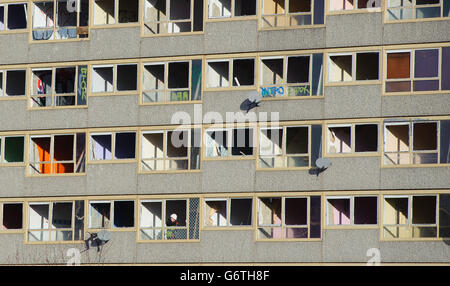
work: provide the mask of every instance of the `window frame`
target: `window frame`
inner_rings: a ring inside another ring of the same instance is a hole
[[[88,143],[89,149],[88,163],[91,164],[119,163],[136,162],[137,160],[138,131],[128,130],[120,130],[118,131],[90,131],[87,135],[89,139]],[[125,159],[116,158],[116,138],[117,134],[121,134],[122,133],[135,133],[135,139],[134,148],[135,158],[123,158]],[[94,150],[92,149],[94,140],[93,142],[92,136],[101,136],[104,135],[111,135],[111,159],[94,159],[93,154]]]
[[[329,122],[331,123],[324,122],[323,129],[326,134],[323,138],[326,144],[323,145],[327,148],[323,148],[323,156],[332,158],[333,157],[359,157],[376,156],[380,156],[381,149],[381,145],[380,124],[378,121],[369,121],[365,122],[360,122],[338,123]],[[364,151],[356,152],[356,126],[360,126],[363,125],[377,125],[377,151]],[[348,152],[333,153],[329,151],[330,133],[329,127],[350,127],[350,151]]]
[[[325,25],[326,17],[326,1],[324,1],[323,14],[324,12],[323,24],[314,24],[314,18],[315,14],[314,11],[315,5],[315,1],[319,0],[311,0],[311,6],[309,12],[305,12],[289,13],[289,0],[283,0],[286,8],[285,8],[283,13],[275,14],[264,14],[264,0],[260,0],[260,7],[259,26],[259,30],[285,29],[308,28],[314,27],[316,26]],[[294,17],[296,16],[310,16],[311,23],[307,25],[292,25],[272,26],[264,27],[264,17],[274,17],[276,20],[278,17],[282,17],[284,23],[289,23],[290,17]]]
[[[82,65],[84,64],[79,65],[75,64],[75,65],[60,66],[42,67],[30,67],[29,91],[27,96],[29,104],[27,106],[29,110],[61,109],[74,108],[83,108],[87,107],[88,103],[87,95],[86,94],[85,104],[79,103],[78,94],[79,88],[79,81],[83,75],[79,75],[79,69],[84,67],[88,68],[88,64]],[[72,93],[56,93],[56,78],[58,69],[72,69],[72,67],[75,71],[74,76],[74,80],[73,84],[74,88]],[[51,71],[51,84],[50,93],[43,94],[39,95],[38,93],[34,95],[33,93],[34,85],[34,71]],[[56,105],[56,102],[59,97],[63,98],[66,97],[73,97],[74,105]],[[46,98],[50,97],[51,101],[51,105],[47,106],[45,105],[43,106],[35,105],[36,100],[42,97]],[[88,76],[86,72],[86,80],[88,80]],[[87,91],[87,83],[86,85],[86,93]]]
[[[324,96],[323,87],[322,88],[322,95],[313,95],[312,93],[314,72],[313,74],[313,58],[316,53],[309,53],[305,54],[293,54],[274,56],[258,56],[259,70],[258,89],[263,97],[262,100],[287,99],[316,98],[321,98]],[[309,57],[309,61],[308,82],[300,83],[288,83],[289,58],[301,57]],[[263,63],[264,60],[282,60],[283,68],[283,74],[279,84],[264,84]],[[290,88],[295,88],[295,92],[302,92],[300,93],[308,92],[308,95],[289,95]],[[323,86],[323,80],[324,76],[322,71],[321,81]],[[323,58],[322,60],[322,70],[324,69]],[[281,95],[276,95],[280,93],[280,87],[282,91]]]
[[[382,79],[382,61],[381,54],[382,54],[381,50],[360,50],[362,51],[340,52],[327,52],[326,57],[327,61],[326,62],[327,65],[325,82],[326,86],[351,85],[370,84],[374,84],[381,83]],[[358,54],[374,54],[378,54],[378,79],[360,80],[357,79],[357,58]],[[331,56],[351,56],[351,66],[352,70],[351,79],[349,80],[334,81],[330,80],[330,73],[331,75],[330,69],[332,65]]]
[[[15,134],[0,134],[0,166],[23,166],[25,165],[26,143],[26,137],[25,135]],[[19,137],[23,138],[23,152],[22,161],[20,162],[6,162],[5,158],[6,138],[16,138]]]
[[[203,215],[203,219],[201,225],[203,230],[253,230],[254,224],[253,217],[254,219],[254,196],[224,196],[210,197],[208,196],[203,198],[202,202],[203,208],[202,207]],[[251,216],[250,221],[250,225],[231,225],[231,213],[232,209],[231,204],[232,200],[238,200],[243,199],[251,200],[251,208],[250,212]],[[206,222],[208,218],[207,207],[207,201],[224,201],[226,205],[226,221],[225,225],[208,225]]]
[[[82,175],[86,175],[86,171],[77,172],[77,134],[85,134],[85,142],[87,138],[86,132],[71,132],[69,133],[56,133],[44,134],[40,133],[36,134],[32,133],[28,135],[27,134],[26,145],[27,154],[23,156],[26,156],[26,169],[27,167],[26,176],[29,177],[56,176],[66,176],[68,175],[73,176]],[[74,136],[73,140],[72,160],[66,160],[58,161],[54,160],[54,150],[55,136]],[[50,161],[36,161],[32,160],[31,152],[33,146],[31,142],[33,138],[50,138],[50,151],[49,153]],[[63,173],[53,173],[54,168],[54,164],[74,164],[73,172]],[[50,173],[35,173],[31,172],[32,164],[46,165],[50,165]],[[86,142],[84,143],[84,147],[86,147]],[[87,163],[84,163],[85,168]]]
[[[255,89],[257,86],[257,68],[258,56],[254,55],[255,56],[248,56],[225,58],[206,58],[205,65],[206,65],[205,70],[206,70],[205,77],[205,91],[237,90],[244,90]],[[240,85],[242,84],[235,85],[233,76],[234,74],[234,60],[253,60],[253,85]],[[219,62],[224,62],[228,63],[228,82],[227,86],[209,86],[210,63],[217,63]]]
[[[84,200],[73,199],[72,201],[70,197],[59,200],[50,199],[43,201],[27,201],[23,203],[24,209],[26,205],[26,212],[24,212],[24,217],[26,216],[25,222],[23,227],[25,235],[25,244],[63,244],[84,243],[84,238],[75,241],[75,207],[76,201],[81,201],[85,204]],[[62,228],[52,227],[53,221],[53,208],[56,203],[71,203],[71,228]],[[30,228],[30,205],[48,205],[49,210],[48,215],[47,228]],[[52,234],[59,231],[71,231],[72,240],[52,240]],[[48,240],[30,241],[29,236],[31,232],[36,232],[36,231],[45,233],[48,232]],[[86,236],[86,229],[85,220],[83,217],[83,232]]]
[[[0,29],[0,33],[24,33],[28,32],[29,26],[30,26],[28,16],[29,3],[25,0],[21,0],[17,2],[10,2],[2,3],[1,2],[0,7],[3,7],[3,14],[4,28]],[[9,29],[8,24],[8,10],[10,5],[25,5],[26,11],[25,15],[26,19],[26,26],[25,28],[15,29]]]
[[[149,130],[145,129],[140,130],[139,135],[140,144],[139,153],[139,167],[138,173],[141,174],[167,173],[190,172],[197,172],[201,171],[201,167],[198,169],[192,169],[191,166],[192,159],[191,156],[191,152],[192,148],[198,146],[191,146],[192,138],[194,131],[198,128],[191,128],[187,128],[173,129],[153,129]],[[167,157],[168,132],[187,132],[188,136],[186,150],[187,148],[187,157]],[[143,158],[143,150],[144,146],[143,141],[143,136],[146,134],[163,134],[163,153],[161,158]],[[166,161],[172,161],[175,160],[187,160],[187,169],[166,169]],[[154,161],[156,162],[161,161],[163,162],[163,169],[147,170],[142,167],[143,161]],[[200,149],[200,167],[202,162],[201,154],[202,154]],[[202,146],[199,148],[203,149]]]
[[[256,170],[261,171],[272,170],[295,169],[302,170],[311,168],[313,164],[311,161],[311,150],[312,144],[311,140],[312,124],[306,124],[302,125],[297,125],[270,126],[258,126],[258,146],[256,160],[257,158],[257,163]],[[281,158],[282,166],[280,167],[273,167],[261,168],[261,151],[262,141],[261,130],[270,130],[282,130],[282,134],[281,141],[282,145],[280,154],[273,153],[269,155],[263,155],[263,157],[270,158]],[[287,128],[308,128],[308,153],[287,154],[286,146],[287,142]],[[307,157],[309,162],[308,166],[288,167],[288,158],[292,158],[299,157]]]
[[[438,20],[446,20],[450,15],[444,18],[443,11],[444,4],[443,0],[439,0],[439,4],[427,4],[417,5],[415,0],[410,0],[413,1],[411,5],[397,6],[389,7],[389,2],[386,2],[384,6],[384,14],[383,19],[384,23],[389,23],[412,22],[433,21]],[[440,16],[438,17],[421,18],[417,18],[417,9],[426,8],[432,8],[435,7],[440,7]],[[389,10],[393,10],[400,11],[404,9],[408,9],[412,10],[411,13],[411,18],[403,19],[399,19],[395,20],[389,19]]]
[[[199,242],[200,240],[201,224],[202,226],[201,218],[202,210],[200,197],[193,197],[179,196],[175,197],[167,196],[166,198],[160,197],[145,197],[145,196],[138,199],[138,205],[139,207],[138,212],[139,218],[137,223],[138,227],[137,231],[137,243],[159,243],[166,242],[170,243],[183,242]],[[167,201],[185,201],[186,212],[185,216],[186,220],[186,226],[167,226],[166,223],[168,218],[166,217],[167,207]],[[152,202],[161,203],[161,226],[145,227],[142,226],[142,203],[147,203]],[[198,218],[199,222],[198,228],[199,236],[198,238],[190,238],[190,230],[191,226],[190,222],[191,218],[190,213],[190,199],[199,199],[198,214],[200,214]],[[143,230],[161,230],[161,239],[142,239],[142,234]],[[167,238],[167,230],[186,230],[186,238],[179,239],[175,238],[171,239]]]
[[[0,96],[0,100],[12,99],[13,98],[20,100],[27,98],[28,80],[28,68],[21,68],[23,69],[17,68],[6,69],[4,68],[0,68],[0,74],[2,74],[1,91]],[[7,76],[8,72],[25,72],[24,87],[24,94],[18,95],[7,95]]]
[[[343,195],[325,194],[324,199],[325,206],[324,208],[325,214],[324,218],[325,222],[324,228],[329,229],[341,229],[345,228],[360,229],[374,228],[378,229],[380,224],[380,220],[379,216],[381,212],[379,208],[380,199],[378,194],[355,194]],[[376,213],[377,223],[373,224],[359,224],[355,223],[355,198],[376,198]],[[330,199],[349,199],[349,209],[350,215],[349,220],[349,224],[338,224],[330,223],[330,205],[328,201]]]
[[[333,10],[331,9],[332,3],[333,0],[329,0],[329,5],[325,5],[327,6],[326,11],[327,15],[339,14],[350,13],[362,13],[379,12],[383,12],[383,7],[382,0],[378,0],[380,4],[380,6],[378,7],[374,7],[358,8],[359,0],[353,0],[354,2],[353,7],[355,8],[349,9],[343,9]],[[373,3],[377,5],[377,2]],[[342,1],[346,1],[344,0],[339,0]]]
[[[449,46],[444,46],[430,47],[428,46],[426,47],[403,49],[389,49],[384,51],[384,70],[383,83],[382,96],[403,95],[428,94],[444,93],[448,93],[449,90],[442,89],[442,48],[450,48]],[[438,72],[437,77],[415,77],[415,57],[416,51],[427,51],[429,50],[437,50],[438,54],[437,71]],[[409,53],[410,57],[410,74],[408,78],[402,78],[388,79],[388,55],[397,53]],[[422,91],[418,90],[414,90],[414,83],[422,81],[429,81],[434,80],[438,81],[438,88],[435,90],[426,90]],[[393,82],[409,82],[410,86],[409,91],[387,91],[387,84]]]
[[[117,198],[101,198],[99,199],[91,199],[87,200],[87,204],[85,204],[85,209],[87,212],[87,224],[85,223],[86,234],[89,231],[98,231],[105,230],[113,232],[131,232],[136,231],[137,216],[136,213],[136,200],[132,198],[125,198],[121,199]],[[133,226],[129,227],[118,227],[114,225],[115,206],[115,202],[123,202],[121,201],[128,202],[133,202],[134,209],[133,210]],[[101,227],[99,228],[92,226],[91,215],[91,204],[95,203],[109,203],[110,208],[109,215],[110,219],[109,220],[109,225],[106,227]]]
[[[29,40],[30,43],[40,43],[60,41],[66,42],[68,41],[72,41],[89,40],[90,30],[91,25],[90,22],[90,13],[95,14],[90,11],[88,12],[88,26],[80,26],[81,18],[81,1],[75,2],[78,4],[77,11],[69,13],[76,13],[76,26],[58,26],[58,6],[61,1],[63,5],[67,5],[67,1],[55,0],[31,0],[29,3],[31,4],[29,9],[30,13],[29,18],[30,33]],[[51,26],[39,27],[34,27],[35,9],[35,3],[53,3],[53,23]],[[58,30],[61,28],[65,28],[67,27],[70,29],[75,29],[76,33],[76,38],[55,38],[58,34]],[[49,31],[49,30],[53,31],[49,39],[34,39],[33,32],[38,31]],[[90,1],[88,1],[87,4],[90,10]],[[88,35],[85,37],[81,37],[81,35]]]
[[[407,195],[399,194],[385,194],[381,196],[382,200],[381,204],[382,206],[382,214],[380,224],[380,241],[390,241],[413,240],[430,240],[443,239],[439,235],[439,227],[440,223],[439,218],[439,197],[440,193],[429,193],[431,194],[423,193],[418,193],[416,194],[405,194]],[[435,207],[435,224],[415,224],[412,222],[414,213],[413,204],[414,197],[434,197],[436,202]],[[405,224],[385,224],[386,216],[386,199],[390,198],[394,198],[407,199],[408,207],[407,205],[408,216]],[[390,237],[386,237],[384,233],[386,227],[406,228],[408,232],[408,237],[400,237],[394,238]],[[436,227],[436,236],[432,237],[414,237],[414,227]]]
[[[90,81],[90,92],[89,96],[98,96],[121,95],[135,95],[139,93],[140,89],[139,74],[140,61],[138,60],[132,62],[108,63],[90,64],[88,68],[90,73],[87,77]],[[136,66],[136,89],[132,90],[118,90],[118,66]],[[93,70],[97,68],[112,68],[112,91],[94,91],[94,74],[96,74]]]
[[[383,141],[381,161],[381,166],[389,168],[418,166],[433,166],[446,164],[448,163],[440,163],[440,120],[407,120],[403,121],[397,121],[393,122],[389,121],[383,121]],[[436,150],[414,150],[414,124],[420,124],[427,123],[436,124]],[[408,151],[386,151],[387,137],[388,139],[387,133],[388,131],[387,126],[405,126],[406,124],[408,127],[408,134],[409,142]],[[398,163],[394,164],[386,164],[386,154],[397,154],[398,157],[401,154],[408,154],[409,158],[409,163],[407,164]],[[433,154],[436,153],[436,163],[414,163],[414,154]]]
[[[272,241],[322,241],[322,235],[320,235],[320,238],[311,238],[311,198],[315,195],[305,194],[284,194],[262,195],[256,195],[255,198],[256,201],[254,205],[255,207],[255,229],[254,227],[255,235],[255,241],[267,242]],[[260,224],[260,207],[263,199],[267,199],[268,198],[277,198],[281,199],[281,223],[277,224]],[[286,199],[306,199],[306,225],[286,225]],[[280,228],[281,238],[261,238],[259,235],[259,229],[267,227],[272,228]],[[305,227],[307,230],[307,238],[286,238],[286,230],[291,229],[304,229]],[[321,233],[324,226],[322,222],[324,217],[320,213],[321,219]],[[321,208],[324,201],[321,198]],[[318,197],[322,197],[319,194]]]
[[[137,84],[141,84],[140,95],[140,105],[147,105],[170,104],[175,104],[198,103],[202,102],[203,88],[200,88],[200,100],[193,99],[192,86],[193,65],[193,61],[197,60],[201,60],[203,66],[203,58],[187,58],[185,59],[177,59],[166,61],[143,61],[141,71],[142,69],[142,75],[140,78],[143,80]],[[188,63],[188,86],[184,88],[169,88],[169,65],[173,63]],[[145,90],[145,80],[146,66],[164,66],[164,88],[158,89],[153,89]],[[148,92],[152,93],[156,92],[164,94],[164,99],[161,101],[144,101],[144,92]],[[183,99],[181,100],[172,100],[172,92],[176,92],[177,98],[180,94]],[[203,75],[201,75],[200,85],[202,85],[203,78],[202,80]],[[186,93],[187,93],[188,100],[184,100]],[[203,73],[203,67],[201,67],[201,73]]]
[[[195,16],[194,14],[195,4],[194,2],[198,0],[191,0],[190,7],[190,18],[188,19],[170,20],[170,2],[173,0],[164,0],[166,9],[167,19],[163,21],[146,21],[146,14],[147,0],[143,0],[143,11],[140,15],[141,37],[169,36],[184,35],[203,34],[205,27],[205,19],[208,19],[207,13],[208,15],[207,0],[203,0],[202,11],[202,31],[194,31],[194,22]],[[185,23],[190,21],[190,31],[184,32],[169,32],[169,25],[173,25],[175,23]],[[167,32],[154,34],[146,32],[148,28],[145,28],[146,24],[167,25]]]
[[[235,20],[246,20],[255,18],[256,20],[258,13],[258,0],[249,0],[255,2],[255,15],[242,15],[244,16],[235,15],[235,2],[238,0],[230,0],[231,4],[230,9],[230,16],[212,16],[211,9],[211,1],[215,1],[213,0],[205,0],[207,7],[207,12],[206,21],[216,21],[220,20],[224,21]]]
[[[0,223],[1,221],[0,230],[0,234],[5,233],[23,233],[25,230],[26,217],[25,214],[25,202],[16,200],[11,200],[13,201],[6,200],[8,201],[0,201]],[[6,205],[11,204],[20,204],[22,207],[22,219],[21,221],[22,227],[17,229],[8,229],[4,228],[3,224],[4,222],[4,207],[5,203]]]
[[[203,161],[226,160],[254,160],[255,158],[256,138],[255,127],[249,126],[239,126],[234,127],[203,127],[203,142],[204,148],[202,148]],[[252,146],[249,147],[253,150],[251,155],[233,155],[232,152],[233,148],[240,148],[235,146],[233,138],[235,130],[249,130],[249,143],[253,142]],[[225,137],[222,139],[226,140],[227,146],[227,154],[223,156],[219,154],[218,155],[208,156],[208,149],[218,145],[215,142],[213,146],[208,146],[209,138],[208,132],[222,132],[226,133],[226,139]]]

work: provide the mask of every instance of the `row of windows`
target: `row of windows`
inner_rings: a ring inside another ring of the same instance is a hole
[[[134,129],[115,131],[104,130],[98,131],[67,133],[17,135],[0,135],[0,163],[5,166],[26,164],[30,175],[74,173],[84,173],[86,163],[136,162],[139,158],[139,171],[144,172],[189,170],[201,170],[201,161],[231,159],[240,159],[257,160],[257,169],[290,168],[308,168],[315,167],[315,161],[322,156],[382,156],[384,166],[421,165],[450,164],[450,120],[402,119],[385,119],[383,123],[376,121],[346,123],[296,124],[282,126],[256,126],[228,127],[190,128],[139,130]],[[25,150],[29,151],[24,159]],[[25,137],[28,143],[26,148]]]
[[[50,242],[63,241],[70,242],[84,240],[86,231],[92,232],[100,229],[138,231],[138,241],[199,240],[201,230],[242,229],[255,231],[256,240],[321,239],[322,228],[341,228],[345,226],[355,228],[380,228],[382,239],[391,240],[401,239],[446,238],[450,237],[450,194],[380,194],[367,192],[367,194],[338,196],[334,195],[303,195],[299,194],[259,195],[244,195],[236,196],[222,195],[203,197],[190,197],[162,198],[157,197],[133,199],[81,199],[61,198],[57,200],[21,201],[8,201],[0,202],[0,219],[2,223],[1,232],[26,231],[26,242]]]
[[[32,41],[51,40],[84,39],[88,37],[90,27],[107,26],[121,24],[135,24],[142,23],[142,32],[144,36],[198,32],[203,31],[204,13],[208,16],[204,19],[239,19],[243,17],[257,17],[257,5],[261,10],[260,25],[261,29],[287,27],[301,27],[324,24],[325,10],[329,13],[350,11],[381,12],[381,0],[330,0],[326,9],[324,0],[211,0],[188,0],[184,1],[170,0],[79,0],[75,1],[61,0],[43,0],[21,1],[0,4],[0,31],[27,29],[29,20],[32,24],[32,33],[31,37]],[[442,18],[450,16],[450,0],[434,0],[430,1],[416,0],[387,0],[385,18],[389,22],[432,18]],[[139,12],[141,4],[144,11]]]
[[[381,79],[381,60],[379,51],[362,51],[346,53],[327,53],[325,62],[323,53],[285,55],[280,56],[239,57],[227,59],[201,59],[162,61],[156,62],[79,65],[0,69],[0,98],[15,98],[29,95],[29,108],[36,108],[78,106],[87,106],[87,95],[104,95],[141,93],[141,104],[201,101],[202,91],[230,89],[259,89],[257,93],[264,98],[300,98],[323,95],[323,80],[329,85],[371,83],[379,83]],[[383,78],[384,94],[432,93],[450,90],[450,47],[401,50],[387,50],[385,54]],[[324,61],[328,69],[324,74]],[[206,74],[203,81],[203,69]]]

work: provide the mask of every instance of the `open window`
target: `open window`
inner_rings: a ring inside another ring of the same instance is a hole
[[[263,97],[298,96],[309,96],[322,95],[323,83],[322,84],[323,62],[323,54],[313,54],[311,55],[304,55],[277,57],[273,57],[261,58],[260,69],[260,83],[261,93]]]
[[[389,21],[396,21],[418,19],[437,18],[450,16],[449,6],[450,4],[447,0],[430,0],[426,1],[422,0],[410,0],[406,1],[392,0],[387,0],[387,6],[386,19]]]
[[[311,209],[312,206],[317,206],[317,200],[321,198],[315,195],[311,197],[262,197],[258,199],[258,215],[257,238],[262,240],[269,239],[297,239],[320,238],[320,213]]]
[[[207,61],[207,87],[212,88],[232,87],[246,86],[250,86],[254,85],[255,67],[255,59],[233,59],[231,60],[211,60]],[[231,84],[230,83],[230,78],[232,79]]]
[[[160,63],[145,63],[143,66],[143,86],[142,97],[143,103],[169,102],[178,101],[190,101],[201,100],[202,60],[189,60],[191,61]]]
[[[139,224],[140,228],[139,235],[139,240],[143,241],[166,240],[178,240],[199,239],[199,198],[191,198],[189,199],[144,200],[140,201],[140,220]]]
[[[371,153],[378,152],[378,124],[372,123],[359,123],[355,124],[333,124],[327,125],[327,154],[340,154],[363,153]]]
[[[253,156],[254,138],[253,128],[240,128],[218,129],[209,128],[205,132],[205,153],[206,157],[219,157],[242,156]]]
[[[83,231],[84,226],[83,217],[80,217],[79,209],[84,209],[84,201],[57,201],[53,202],[30,202],[28,205],[28,228],[27,241],[30,242],[67,241],[84,240],[84,237],[79,234],[84,232]]]
[[[420,92],[444,90],[450,89],[448,82],[450,78],[450,72],[448,66],[450,62],[450,47],[444,47],[442,48],[418,49],[412,50],[388,51],[386,55],[386,76],[385,93],[406,92]]]
[[[217,18],[226,18],[248,16],[256,16],[256,0],[209,0],[208,5],[208,9],[209,13],[208,14],[210,19]]]
[[[171,34],[195,32],[202,31],[203,29],[203,0],[187,0],[183,1],[173,0],[144,0],[144,35]]]
[[[33,8],[32,12],[33,22],[32,37],[34,41],[49,40],[56,40],[79,39],[86,38],[88,37],[89,15],[89,0],[83,0],[75,1],[72,3],[67,0],[53,0],[49,1],[33,2]]]
[[[200,135],[201,137],[200,130],[192,129],[191,131],[187,130],[146,131],[142,133],[141,142],[141,161],[140,165],[142,171],[165,171],[188,170],[198,169],[200,166],[199,162],[200,158],[199,150]]]
[[[439,122],[427,121],[418,121],[414,122],[407,122],[385,123],[384,138],[384,165],[390,165],[415,164],[434,164],[438,163],[438,134]]]
[[[381,1],[359,0],[330,0],[330,11],[345,11],[360,10],[374,8],[380,8],[381,6]]]
[[[205,208],[204,225],[208,227],[242,226],[250,226],[252,223],[252,198],[209,198],[205,200]]]
[[[93,5],[94,21],[94,25],[109,25],[113,24],[136,23],[139,21],[139,0],[95,0]]]
[[[324,0],[309,0],[305,1],[301,0],[262,0],[262,9],[261,28],[293,27],[314,25],[323,24],[324,22]]]
[[[28,172],[32,175],[57,174],[70,173],[85,173],[85,133],[77,133],[75,134],[47,135],[34,135],[30,136],[29,147],[29,157],[28,155],[29,165]]]
[[[137,91],[137,64],[118,64],[116,65],[96,65],[92,67],[92,93],[107,93],[122,92]]]
[[[389,239],[425,238],[437,237],[437,195],[411,195],[407,196],[384,196],[383,219],[383,237]]]
[[[380,67],[379,58],[379,52],[359,52],[355,53],[335,54],[329,54],[328,69],[328,82],[332,83],[371,80],[379,80],[379,71]]]
[[[333,226],[350,225],[376,225],[378,220],[378,200],[376,196],[356,196],[336,197],[332,196],[327,198],[327,225]]]
[[[27,29],[27,3],[6,3],[0,5],[0,31],[13,30],[22,30]]]
[[[56,107],[86,105],[86,66],[79,66],[77,67],[67,67],[45,68],[40,68],[32,69],[31,77],[30,107],[33,108]]]
[[[91,153],[90,160],[109,160],[132,159],[136,158],[136,132],[114,132],[112,133],[90,133],[90,149]]]
[[[23,229],[23,204],[21,203],[9,202],[3,202],[5,203],[0,203],[0,207],[1,211],[0,216],[2,223],[1,230],[5,231],[10,230],[18,230]]]
[[[0,163],[6,164],[13,163],[20,163],[24,162],[24,136],[2,136],[0,139]]]

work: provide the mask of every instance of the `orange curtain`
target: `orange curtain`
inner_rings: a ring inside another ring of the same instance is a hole
[[[392,53],[387,55],[387,78],[390,79],[394,79],[409,78],[410,76],[410,55],[409,51],[404,53]]]

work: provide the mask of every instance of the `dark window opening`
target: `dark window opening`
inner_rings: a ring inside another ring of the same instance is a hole
[[[3,206],[3,211],[2,216],[3,220],[2,224],[2,228],[6,230],[13,229],[22,229],[23,227],[23,204],[19,203],[4,203]]]
[[[243,226],[248,226],[252,224],[252,199],[231,199],[230,218],[230,223],[233,227],[238,225]]]
[[[114,201],[114,227],[120,228],[127,227],[134,227],[134,201]]]
[[[354,197],[354,224],[377,224],[377,212],[378,206],[377,208],[378,202],[377,197]]]
[[[356,53],[356,80],[379,80],[379,53]]]
[[[253,129],[233,129],[232,134],[232,140],[233,144],[231,150],[231,155],[233,156],[238,155],[249,156],[253,155]]]
[[[115,158],[118,159],[134,159],[135,157],[136,133],[132,132],[127,132],[129,133],[116,133],[115,140]]]
[[[117,90],[120,91],[137,90],[137,65],[118,65],[117,68]]]
[[[233,86],[240,86],[253,85],[254,83],[254,59],[236,59],[234,60],[233,61]]]
[[[355,152],[376,152],[378,149],[378,125],[374,124],[368,124],[366,125],[355,125]]]

